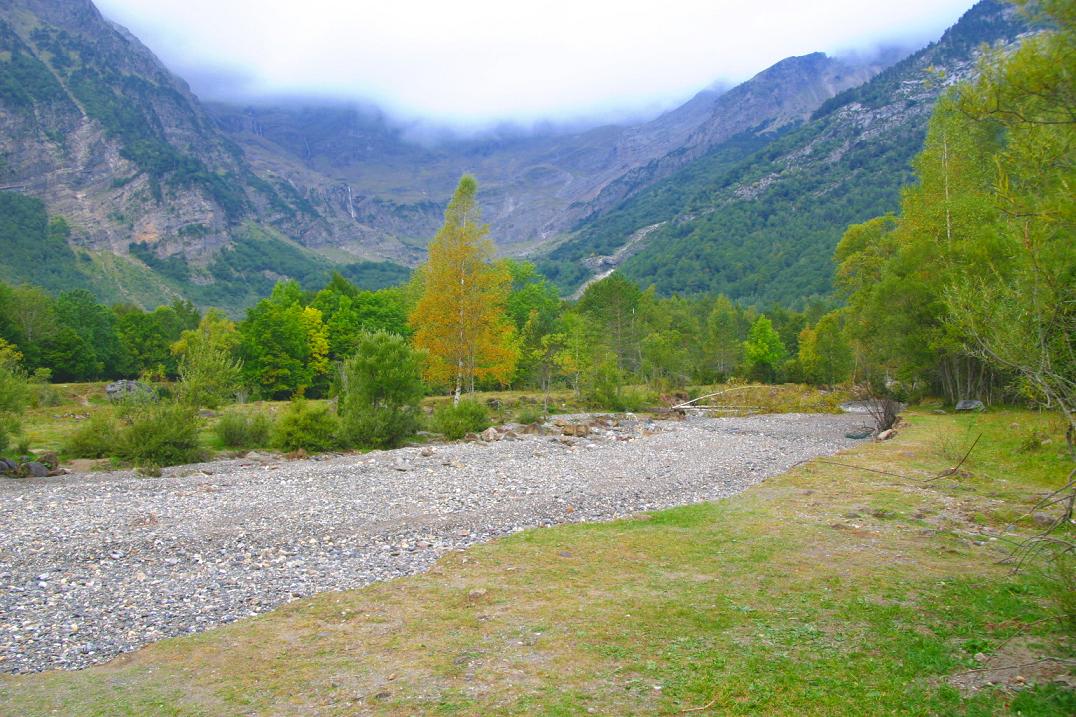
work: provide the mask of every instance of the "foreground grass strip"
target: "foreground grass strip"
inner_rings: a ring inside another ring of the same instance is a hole
[[[1020,629],[1022,655],[1059,655],[1049,610],[1049,585],[1034,573],[1013,577],[995,561],[1004,554],[1005,527],[1067,473],[1061,438],[1027,449],[1024,433],[1055,434],[1057,426],[1032,413],[1004,412],[972,417],[913,415],[895,440],[848,451],[840,460],[909,477],[903,478],[819,463],[804,465],[726,501],[689,506],[612,523],[535,530],[445,557],[430,573],[345,593],[329,593],[193,637],[168,640],[90,670],[0,678],[0,715],[125,715],[580,714],[673,714],[703,706],[692,714],[1005,714],[1068,715],[1076,704],[1057,667],[996,686],[962,684],[951,675],[981,666],[972,656],[991,653]],[[956,476],[921,481],[955,465],[979,432],[984,438]]]

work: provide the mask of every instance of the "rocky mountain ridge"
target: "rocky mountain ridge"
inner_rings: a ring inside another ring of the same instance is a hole
[[[376,242],[379,234],[390,233],[419,249],[440,223],[442,209],[461,173],[470,172],[479,177],[484,215],[500,248],[508,253],[539,250],[586,217],[597,215],[639,189],[665,176],[735,134],[752,127],[770,131],[805,120],[823,102],[843,90],[863,83],[883,68],[877,62],[854,65],[817,53],[785,60],[730,91],[704,90],[680,107],[638,125],[597,127],[580,132],[511,133],[445,141],[428,146],[413,142],[381,115],[356,108],[290,104],[237,107],[212,103],[209,108],[222,129],[241,146],[260,173],[283,177],[302,191],[337,230],[329,241],[346,252],[352,243]]]

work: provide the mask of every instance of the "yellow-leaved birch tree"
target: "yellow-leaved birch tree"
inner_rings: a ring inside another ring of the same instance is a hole
[[[510,289],[510,275],[506,268],[493,261],[494,248],[486,225],[481,224],[477,198],[477,182],[473,176],[464,174],[445,212],[445,222],[429,245],[427,262],[420,270],[422,293],[410,317],[416,347],[428,352],[426,379],[436,383],[448,383],[454,386],[454,403],[458,404],[464,386],[473,392],[475,379],[492,378],[504,384],[511,380],[519,355],[512,322],[508,319],[505,308]]]

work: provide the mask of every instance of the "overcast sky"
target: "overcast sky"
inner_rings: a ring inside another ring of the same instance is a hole
[[[638,114],[671,106],[715,82],[741,82],[784,57],[821,50],[833,54],[892,44],[919,46],[935,38],[973,4],[974,0],[532,0],[96,0],[104,15],[128,27],[203,96],[238,94],[324,96],[372,102],[401,117],[464,125],[502,121],[571,120],[620,114]]]

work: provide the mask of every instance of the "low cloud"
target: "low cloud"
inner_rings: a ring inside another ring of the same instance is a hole
[[[800,0],[766,0],[754,3],[726,0],[668,0],[664,2],[549,0],[541,3],[488,0],[365,2],[339,0],[97,0],[107,17],[127,26],[203,96],[211,99],[248,101],[260,97],[287,95],[370,102],[405,120],[461,126],[532,126],[541,121],[568,124],[607,118],[658,114],[714,82],[739,83],[784,57],[821,50],[836,54],[863,53],[883,45],[907,47],[934,39],[970,5],[970,0],[907,0],[885,4],[855,0],[805,3]]]

